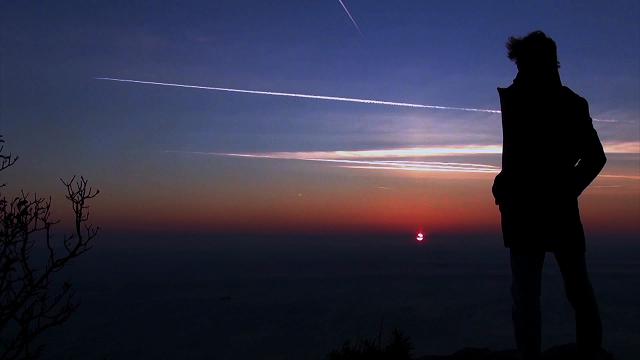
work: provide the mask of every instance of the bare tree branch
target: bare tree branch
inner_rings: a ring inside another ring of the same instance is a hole
[[[7,154],[4,154],[4,144],[5,142],[2,135],[0,135],[0,171],[4,170],[13,165],[14,165],[18,158],[17,156],[13,156],[11,153]],[[0,184],[0,188],[5,186],[7,184],[1,183]]]
[[[89,224],[88,201],[98,195],[99,191],[90,187],[87,180],[82,177],[77,181],[75,176],[68,181],[61,180],[66,188],[66,198],[71,203],[74,219],[74,233],[62,237],[58,241],[54,238],[52,227],[59,222],[50,220],[51,210],[51,199],[23,192],[12,199],[0,194],[0,359],[35,359],[41,354],[43,347],[36,344],[37,337],[45,331],[63,323],[74,313],[79,305],[73,300],[74,292],[68,281],[61,284],[56,281],[55,274],[62,270],[72,260],[89,250],[92,242],[98,235],[99,228]],[[5,155],[3,146],[4,142],[0,135],[0,172],[14,164],[18,158],[10,154]],[[37,261],[39,252],[45,252],[44,260]]]

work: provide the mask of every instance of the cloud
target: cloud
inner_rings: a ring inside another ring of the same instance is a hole
[[[606,153],[611,154],[640,154],[640,142],[636,141],[630,142],[607,142],[603,145]]]
[[[314,159],[318,160],[335,159],[340,159],[344,160],[349,159],[379,159],[402,158],[410,158],[465,155],[500,154],[502,150],[501,145],[442,145],[444,146],[424,147],[416,147],[385,149],[357,150],[314,151],[308,152],[270,152],[255,154],[223,154],[231,156],[247,156],[305,160]]]
[[[430,172],[460,172],[483,173],[496,173],[500,171],[500,167],[494,165],[469,162],[427,161],[415,159],[435,157],[439,158],[454,157],[458,159],[465,156],[480,155],[499,155],[502,151],[501,145],[492,144],[488,145],[449,145],[429,147],[418,147],[383,149],[356,150],[314,151],[286,152],[239,153],[196,152],[190,151],[167,151],[165,152],[261,159],[294,160],[331,163],[341,168],[358,169],[415,171]],[[605,143],[604,147],[609,154],[640,154],[640,142],[627,142],[623,143]],[[632,180],[640,180],[640,176],[620,174],[602,174],[601,177],[634,179]]]
[[[293,160],[332,163],[339,167],[355,169],[398,170],[413,171],[493,173],[499,172],[500,168],[493,165],[464,162],[428,161],[409,160],[405,159],[413,158],[468,155],[477,154],[500,154],[500,146],[492,145],[463,145],[457,146],[422,147],[391,149],[344,151],[287,152],[245,153],[221,153],[199,152],[168,151],[172,152],[260,159],[270,159]]]

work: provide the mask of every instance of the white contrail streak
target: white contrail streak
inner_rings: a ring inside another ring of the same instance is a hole
[[[361,36],[362,34],[362,33],[359,27],[359,26],[345,5],[342,0],[338,0],[338,1],[357,30],[360,34]]]
[[[165,150],[166,153],[181,153],[188,154],[260,159],[293,160],[329,163],[341,168],[380,170],[398,170],[432,172],[498,173],[501,168],[495,165],[478,163],[446,161],[436,161],[414,160],[421,158],[447,158],[458,159],[462,157],[478,155],[498,155],[502,153],[502,148],[499,144],[479,145],[460,145],[445,145],[430,147],[421,147],[357,150],[309,151],[246,153],[227,153]],[[604,143],[606,154],[640,154],[640,142],[628,142],[624,143]],[[632,174],[600,174],[601,178],[617,178],[635,180],[640,180],[640,176]]]
[[[337,167],[351,169],[386,170],[393,170],[427,172],[449,172],[494,174],[500,172],[500,167],[488,164],[457,162],[429,161],[401,160],[389,160],[367,159],[375,154],[369,151],[361,151],[345,152],[341,151],[325,152],[284,152],[262,153],[225,153],[194,151],[165,150],[164,153],[174,153],[198,155],[218,156],[259,159],[290,160],[331,163]],[[598,178],[610,178],[632,180],[640,180],[640,176],[631,174],[599,174]],[[451,153],[448,155],[471,155],[485,153],[485,149],[470,146],[466,152]],[[392,149],[389,154],[375,153],[376,157],[380,156],[384,158],[392,157],[401,154]],[[438,156],[437,152],[425,151],[422,156]],[[335,155],[333,158],[325,157],[331,154]],[[609,185],[602,185],[599,187],[614,187]]]
[[[347,168],[360,169],[395,170],[418,171],[441,172],[460,172],[483,173],[497,173],[501,169],[492,165],[467,163],[447,162],[413,161],[364,160],[355,160],[335,158],[333,159],[323,158],[296,157],[290,153],[275,153],[253,154],[227,153],[201,152],[187,151],[164,151],[168,153],[177,153],[233,157],[260,159],[291,160],[332,163],[339,167]]]
[[[154,85],[176,87],[209,90],[230,92],[265,95],[291,97],[349,102],[369,104],[396,106],[403,107],[422,108],[442,110],[451,110],[500,114],[500,110],[454,107],[408,103],[354,98],[316,95],[265,91],[250,90],[227,88],[191,85],[146,81],[137,80],[102,77],[98,77],[94,79],[101,80],[116,81],[123,82]]]
[[[367,99],[317,95],[277,92],[239,89],[216,87],[189,85],[173,83],[156,82],[105,77],[96,77],[95,80],[103,80],[123,82],[154,85],[198,89],[252,94],[289,97],[337,101],[358,103],[382,105],[405,107],[444,110],[501,114],[500,110],[474,108],[456,107],[397,102]],[[617,120],[607,119],[599,119],[593,118],[592,120],[598,122],[617,123]]]

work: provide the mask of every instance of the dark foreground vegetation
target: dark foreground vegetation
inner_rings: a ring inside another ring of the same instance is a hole
[[[384,360],[388,359],[403,360],[409,360],[414,358],[412,356],[413,346],[410,339],[397,329],[393,329],[390,338],[386,344],[382,344],[382,340],[381,335],[376,339],[365,338],[354,341],[346,341],[341,348],[332,351],[328,356],[329,360]]]
[[[413,356],[413,346],[410,338],[395,328],[386,343],[382,343],[381,335],[376,339],[366,338],[353,341],[349,340],[341,347],[330,352],[327,360],[521,360],[516,350],[493,351],[487,348],[465,348],[449,355],[437,355]],[[577,353],[576,344],[555,345],[542,353],[541,360],[588,360]],[[613,360],[614,358],[611,354],[604,352],[597,356],[592,360]]]
[[[58,221],[51,218],[51,199],[22,191],[13,196],[5,195],[5,184],[0,180],[0,360],[19,359],[36,359],[43,353],[44,346],[37,341],[43,333],[62,324],[69,319],[78,307],[71,284],[60,277],[62,271],[75,259],[89,250],[100,229],[89,223],[88,202],[97,195],[98,191],[91,188],[86,179],[73,177],[68,181],[61,180],[66,191],[65,196],[71,208],[73,217],[73,231],[66,235],[56,235],[53,230]],[[4,142],[0,134],[0,173],[16,164],[18,157],[4,151]]]

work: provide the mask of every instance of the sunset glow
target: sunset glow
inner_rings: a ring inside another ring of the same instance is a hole
[[[2,127],[6,148],[21,156],[20,166],[4,175],[9,190],[27,189],[49,194],[63,202],[57,177],[80,173],[95,180],[104,194],[92,209],[112,231],[189,231],[207,233],[403,233],[429,218],[429,233],[500,233],[499,213],[491,193],[493,178],[501,170],[502,134],[497,88],[510,85],[516,69],[505,55],[504,43],[514,28],[495,18],[496,28],[477,41],[469,42],[476,30],[463,34],[442,32],[417,18],[410,32],[381,23],[375,25],[367,9],[388,13],[383,5],[333,2],[308,4],[291,14],[265,5],[260,11],[247,12],[232,4],[219,5],[232,13],[184,32],[168,31],[161,22],[143,28],[117,16],[96,20],[94,10],[71,21],[41,20],[61,32],[42,33],[25,23],[8,29],[4,56]],[[637,69],[630,57],[603,56],[614,44],[620,54],[628,43],[597,42],[557,26],[552,33],[562,51],[562,81],[585,98],[608,158],[605,169],[580,199],[586,228],[627,236],[638,232],[640,212],[640,111],[637,100]],[[422,3],[415,2],[418,12],[401,10],[402,16],[429,16]],[[87,34],[68,27],[87,18],[86,28],[101,28]],[[542,176],[554,176],[542,164],[535,170]],[[35,33],[25,42],[21,27]],[[61,46],[78,37],[78,47]],[[597,57],[585,50],[600,46]],[[470,52],[483,61],[466,61]],[[287,31],[285,24],[296,24],[296,32]],[[287,17],[284,23],[267,19]]]
[[[640,326],[640,241],[640,0],[529,1],[322,0],[42,1],[0,1],[0,319],[0,358],[149,360],[153,359],[456,359],[460,357],[573,357],[578,355],[639,360]],[[574,341],[576,308],[581,340]]]

